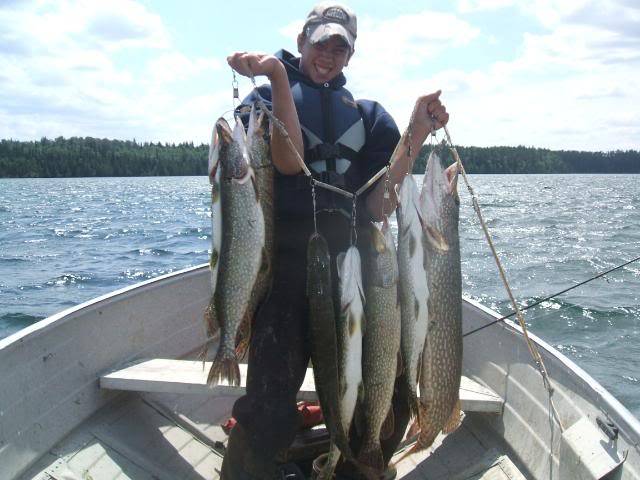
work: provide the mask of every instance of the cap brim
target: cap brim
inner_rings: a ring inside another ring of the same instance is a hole
[[[310,35],[309,40],[311,44],[328,40],[332,36],[337,35],[343,38],[350,48],[353,50],[355,41],[354,37],[340,24],[334,23],[319,24]]]

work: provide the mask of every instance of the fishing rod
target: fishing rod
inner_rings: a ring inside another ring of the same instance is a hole
[[[521,308],[521,311],[524,311],[567,292],[594,280],[602,277],[614,271],[624,267],[639,260],[640,260],[640,256],[608,270],[581,282],[549,296],[539,300],[531,304]],[[502,317],[482,326],[463,334],[464,337],[471,335],[491,326],[501,322],[515,315],[516,311]]]

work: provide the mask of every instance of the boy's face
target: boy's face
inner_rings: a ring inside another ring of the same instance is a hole
[[[298,50],[301,55],[300,65],[303,72],[306,75],[314,82],[320,84],[328,82],[342,72],[343,68],[347,66],[352,53],[348,45],[343,38],[338,35],[331,36],[328,40],[311,44],[303,34],[298,35]]]

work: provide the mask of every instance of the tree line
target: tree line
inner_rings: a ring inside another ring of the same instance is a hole
[[[90,137],[77,137],[67,138],[59,137],[52,140],[43,138],[39,141],[0,140],[0,177],[69,177],[207,175],[208,146],[189,143],[176,144],[99,139]],[[458,151],[468,173],[495,173],[499,174],[526,173],[640,173],[640,152],[632,150],[622,151],[594,152],[553,150],[523,146],[513,147],[498,146],[494,147],[457,147]],[[414,173],[423,173],[431,148],[424,145],[414,167]]]

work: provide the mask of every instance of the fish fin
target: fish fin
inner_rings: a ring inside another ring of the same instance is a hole
[[[419,421],[417,417],[410,426],[406,435],[407,439],[411,439],[415,437],[419,434],[420,430]]]
[[[460,401],[461,400],[457,399],[450,417],[445,424],[442,429],[443,433],[447,434],[452,432],[456,430],[460,426],[462,417],[461,414]]]
[[[217,318],[214,299],[215,295],[212,295],[208,305],[205,310],[204,315],[205,324],[208,337],[211,337],[218,333],[220,327],[219,322]]]
[[[441,252],[445,252],[449,251],[449,246],[445,239],[443,234],[433,227],[427,224],[424,228],[425,236],[429,244],[435,249]]]
[[[219,347],[218,351],[210,369],[207,379],[207,384],[212,386],[217,385],[223,380],[228,382],[229,385],[236,386],[240,386],[241,377],[237,358],[234,350],[223,349]]]
[[[235,350],[237,359],[240,360],[244,359],[247,353],[250,344],[254,312],[247,309],[241,321],[236,333],[235,342],[236,347]]]
[[[374,442],[364,444],[358,456],[358,461],[364,468],[368,467],[375,470],[377,472],[382,473],[386,466],[382,450],[379,439],[375,439]]]
[[[385,440],[389,438],[393,435],[395,428],[395,418],[393,410],[393,407],[390,407],[386,417],[383,423],[381,428],[380,435],[381,440]]]

